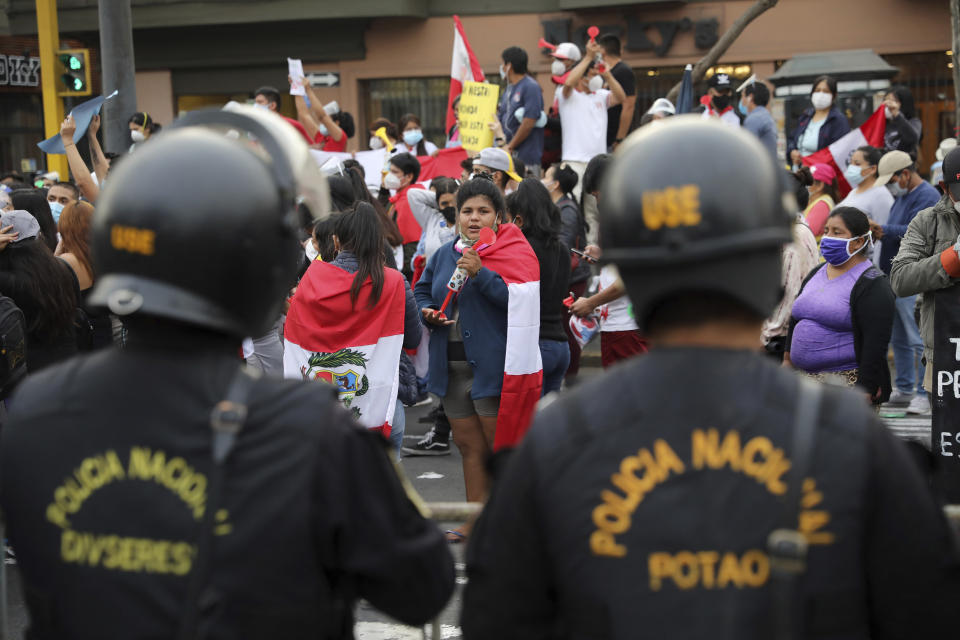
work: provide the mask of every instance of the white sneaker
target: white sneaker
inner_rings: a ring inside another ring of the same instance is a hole
[[[891,394],[887,403],[890,405],[907,405],[913,401],[916,396],[912,393],[907,393],[903,392],[898,389],[894,389]]]
[[[906,410],[907,414],[925,415],[929,415],[931,411],[929,400],[927,395],[918,395],[910,402]]]

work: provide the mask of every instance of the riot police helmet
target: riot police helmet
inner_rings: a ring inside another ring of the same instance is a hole
[[[106,310],[119,316],[149,316],[192,325],[239,337],[263,335],[280,314],[285,295],[294,284],[302,252],[298,242],[298,205],[319,221],[329,213],[325,179],[295,130],[278,116],[247,107],[192,112],[172,124],[110,173],[98,201],[92,225],[92,253],[97,280],[88,302],[90,308]]]
[[[617,265],[633,305],[635,316],[641,329],[652,310],[663,300],[683,294],[699,294],[733,300],[758,318],[768,317],[781,298],[781,247],[792,240],[791,225],[797,205],[774,161],[754,136],[724,124],[692,116],[681,116],[645,127],[631,135],[617,151],[605,177],[599,207],[603,259]]]

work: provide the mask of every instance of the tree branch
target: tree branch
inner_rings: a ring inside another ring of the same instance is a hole
[[[756,0],[727,30],[718,40],[716,44],[694,65],[692,72],[692,80],[694,84],[702,81],[707,70],[716,64],[751,22],[763,13],[777,5],[778,0]],[[682,83],[677,83],[668,93],[666,97],[674,104],[679,93]],[[952,0],[952,4],[960,3],[960,0]]]

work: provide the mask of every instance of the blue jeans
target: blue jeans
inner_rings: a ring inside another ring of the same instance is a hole
[[[925,368],[922,362],[923,344],[914,316],[915,295],[902,298],[898,297],[895,301],[895,315],[893,321],[891,340],[896,371],[895,387],[905,393],[926,394],[922,386]]]
[[[546,340],[540,339],[539,344],[543,367],[543,381],[542,396],[553,391],[559,391],[570,362],[570,350],[568,342],[564,341]]]
[[[403,440],[405,429],[405,412],[403,404],[397,399],[396,404],[395,411],[391,427],[391,432],[389,440],[399,461],[400,450],[403,445]]]

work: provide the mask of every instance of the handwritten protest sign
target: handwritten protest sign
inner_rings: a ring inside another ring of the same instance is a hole
[[[288,58],[288,75],[290,78],[290,95],[298,95],[305,96],[304,77],[304,73],[301,59],[294,59]]]
[[[458,112],[459,116],[460,136],[463,148],[472,151],[477,151],[493,146],[493,132],[488,126],[492,119],[496,117],[499,89],[498,85],[468,81],[463,85]]]
[[[931,428],[933,454],[937,457],[941,472],[938,479],[945,498],[951,503],[960,502],[960,286],[954,286],[950,288],[924,294],[935,296],[933,384],[933,414]]]

